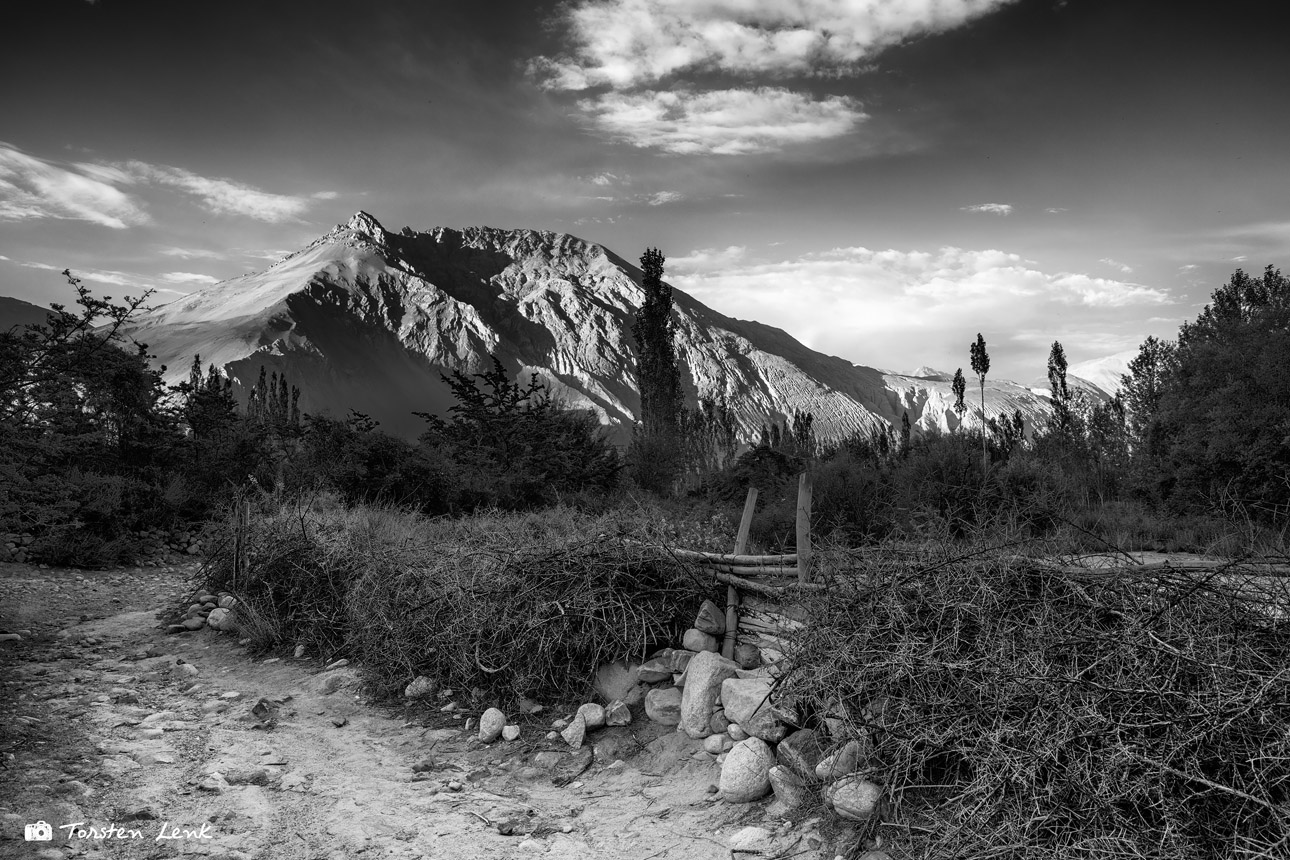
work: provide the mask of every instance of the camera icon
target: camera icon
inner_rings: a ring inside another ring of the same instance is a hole
[[[52,841],[53,834],[51,825],[42,820],[34,823],[25,825],[24,835],[26,841]]]

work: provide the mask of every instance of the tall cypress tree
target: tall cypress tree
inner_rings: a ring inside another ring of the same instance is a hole
[[[986,443],[987,432],[984,390],[985,379],[990,367],[990,359],[986,349],[986,343],[982,335],[978,333],[977,339],[970,347],[971,368],[978,377],[981,395],[982,445],[983,465],[983,471],[988,470],[988,453]]]
[[[641,398],[641,423],[646,436],[668,435],[676,429],[682,404],[680,378],[673,337],[674,331],[671,315],[672,303],[672,288],[662,281],[665,257],[657,248],[648,248],[641,258],[642,286],[645,296],[644,304],[637,310],[632,330],[638,346],[638,379]]]

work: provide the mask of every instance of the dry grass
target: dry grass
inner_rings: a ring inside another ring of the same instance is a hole
[[[1290,856],[1290,626],[1234,592],[1240,572],[1060,573],[1006,551],[957,547],[909,552],[825,553],[837,576],[828,592],[807,599],[813,623],[796,637],[782,694],[842,715],[847,735],[870,734],[876,743],[870,774],[889,788],[898,822],[921,829],[882,828],[906,856],[928,858],[1269,858]]]
[[[609,516],[591,517],[562,507],[533,514],[484,514],[456,520],[430,520],[398,509],[291,504],[253,517],[248,537],[251,573],[232,578],[232,541],[226,538],[211,562],[208,586],[233,591],[260,622],[259,631],[281,644],[298,643],[327,658],[343,655],[359,659],[374,693],[393,694],[418,675],[426,675],[453,689],[478,690],[488,699],[508,702],[518,696],[560,698],[582,694],[601,663],[638,656],[677,640],[714,584],[696,579],[685,567],[622,539],[623,525]]]

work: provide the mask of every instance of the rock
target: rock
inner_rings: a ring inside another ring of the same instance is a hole
[[[594,688],[599,698],[604,701],[623,701],[630,705],[636,705],[643,701],[645,692],[638,679],[638,664],[621,661],[602,665],[597,669],[594,681]]]
[[[531,715],[539,713],[544,710],[543,706],[525,697],[521,697],[518,701],[516,707],[520,714],[527,715]]]
[[[511,742],[518,740],[521,735],[521,729],[518,725],[510,724],[503,727],[501,735],[504,741]]]
[[[622,701],[613,701],[605,709],[605,724],[610,727],[624,726],[630,724],[632,720],[630,709],[626,703]]]
[[[230,595],[227,595],[219,598],[217,602],[218,608],[231,609],[235,607],[237,603],[237,599]]]
[[[670,662],[673,673],[684,673],[691,661],[697,652],[690,651],[683,649],[675,649],[670,656]]]
[[[197,602],[202,604],[209,603],[215,604],[219,598],[216,595],[207,593],[197,596]]]
[[[769,678],[757,677],[744,679],[738,678],[728,679],[722,683],[721,697],[726,716],[750,736],[774,743],[782,739],[787,731],[776,718],[770,696],[775,681]]]
[[[647,716],[653,721],[662,725],[672,726],[680,724],[681,717],[682,691],[676,687],[654,689],[649,691],[645,697],[645,708]]]
[[[264,768],[255,768],[257,769],[235,770],[229,772],[223,776],[229,785],[268,785],[270,776],[269,771]]]
[[[720,792],[726,801],[734,803],[745,803],[754,801],[766,795],[770,790],[769,769],[775,765],[774,754],[766,743],[756,738],[750,738],[734,745],[728,754],[722,766],[719,784]]]
[[[437,686],[436,682],[432,679],[426,676],[419,676],[405,687],[404,696],[409,699],[416,700],[426,698],[430,696],[434,693]]]
[[[227,608],[217,608],[208,615],[206,621],[208,626],[216,630],[233,630],[233,616],[231,610]]]
[[[737,668],[736,664],[711,651],[704,651],[694,657],[687,670],[688,679],[682,695],[681,712],[681,728],[691,738],[702,738],[711,734],[710,722],[723,682],[734,675]]]
[[[0,636],[0,643],[11,643],[15,644],[22,641],[22,636],[16,633],[2,633]]]
[[[305,655],[306,651],[304,644],[300,644],[295,647],[293,654],[294,659],[301,659]],[[209,624],[209,618],[208,621]]]
[[[705,751],[713,755],[717,755],[728,750],[733,746],[734,742],[730,740],[729,736],[724,734],[713,734],[704,739],[703,744]]]
[[[734,654],[734,660],[744,669],[753,669],[759,666],[761,661],[761,655],[760,650],[757,646],[750,643],[743,643],[736,646]]]
[[[775,817],[786,817],[806,805],[810,799],[811,793],[805,782],[797,773],[782,765],[776,765],[767,772],[776,801],[767,812]]]
[[[722,705],[727,718],[731,721],[741,725],[750,720],[760,709],[768,707],[774,683],[770,678],[755,678],[743,679],[735,677],[723,681],[721,688]]]
[[[179,670],[185,674],[195,677],[195,676],[199,675],[199,671],[197,667],[190,663],[185,662],[178,664]]]
[[[709,728],[715,734],[721,734],[727,732],[730,723],[722,707],[713,712],[709,722]]]
[[[483,714],[480,719],[478,735],[479,740],[484,743],[492,743],[500,736],[507,723],[506,715],[500,710],[496,708],[489,708]]]
[[[587,729],[585,718],[580,710],[575,716],[572,722],[560,733],[562,737],[571,748],[576,749],[581,748],[584,742]]]
[[[167,626],[166,631],[169,634],[177,634],[191,632],[184,624],[173,624]]]
[[[823,798],[826,806],[830,807],[840,818],[853,821],[866,821],[872,818],[877,811],[882,798],[882,788],[857,774],[850,774],[839,779],[826,787]]]
[[[815,768],[823,757],[824,753],[818,733],[810,729],[803,729],[790,734],[779,743],[776,750],[777,761],[805,781],[816,781]]]
[[[184,628],[190,631],[196,631],[201,629],[206,624],[205,619],[198,617],[191,617],[182,622],[181,623]]]
[[[774,834],[768,829],[755,826],[746,826],[734,832],[729,838],[727,844],[731,852],[741,852],[757,854],[774,854]]]
[[[587,730],[591,730],[604,727],[606,720],[606,715],[604,707],[596,703],[587,703],[580,706],[578,710],[578,715],[582,716]]]
[[[868,745],[858,740],[851,740],[841,748],[826,756],[818,762],[815,768],[815,777],[828,783],[857,771],[866,757]]]
[[[638,680],[642,683],[656,683],[670,680],[674,674],[670,658],[654,658],[639,666],[636,673]]]
[[[694,628],[704,633],[714,635],[723,635],[726,631],[726,623],[725,612],[710,600],[705,600],[702,605],[695,619]]]
[[[726,733],[736,742],[747,739],[749,736],[737,723],[730,723],[727,728]]]
[[[554,751],[548,750],[537,753],[533,758],[533,764],[548,771],[552,770],[559,764],[563,757],[561,753]]]
[[[690,628],[684,635],[682,641],[683,647],[687,650],[695,652],[715,652],[719,650],[718,644],[715,637],[698,629]]]

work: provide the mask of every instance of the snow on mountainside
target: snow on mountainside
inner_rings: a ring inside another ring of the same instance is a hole
[[[1134,349],[1071,365],[1068,369],[1068,373],[1093,384],[1109,395],[1114,395],[1121,387],[1120,376],[1128,374],[1128,365],[1138,355],[1139,349]]]
[[[630,324],[643,298],[638,269],[605,248],[565,234],[481,227],[390,232],[363,212],[267,270],[221,282],[143,315],[127,334],[148,344],[171,382],[185,378],[195,353],[224,370],[242,391],[255,382],[261,366],[285,374],[302,389],[301,406],[307,412],[327,411],[342,418],[350,407],[380,420],[384,429],[411,437],[424,427],[412,411],[443,411],[451,403],[440,372],[482,370],[493,352],[516,374],[536,373],[570,404],[595,410],[603,422],[623,429],[640,409]],[[688,397],[723,395],[735,407],[745,439],[753,439],[764,420],[789,416],[797,409],[813,413],[818,436],[832,438],[899,423],[904,411],[916,428],[958,426],[948,376],[934,371],[917,377],[887,373],[812,351],[779,328],[727,317],[674,289],[677,350]],[[987,413],[1021,411],[1029,424],[1048,415],[1048,401],[1013,382],[987,380]]]

